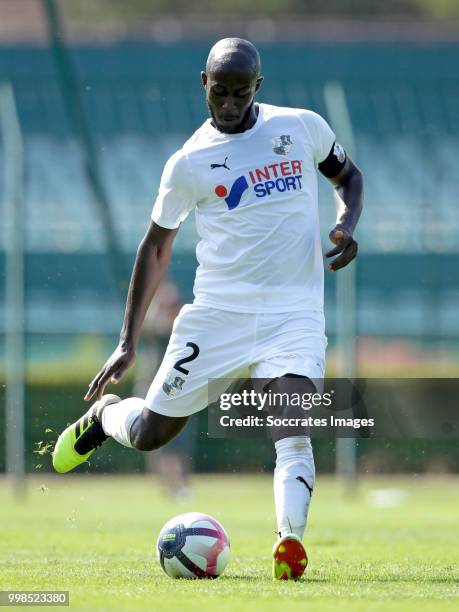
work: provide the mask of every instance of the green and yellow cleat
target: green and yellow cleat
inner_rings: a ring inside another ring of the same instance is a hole
[[[303,575],[308,563],[308,559],[306,551],[300,538],[294,534],[289,534],[280,538],[275,544],[273,548],[273,578],[279,580],[297,580]]]
[[[101,414],[104,408],[108,405],[121,401],[119,397],[112,394],[108,394],[103,396],[100,400],[94,403],[84,416],[71,425],[67,427],[57,440],[53,453],[53,467],[59,473],[67,473],[86,461],[90,456],[108,437],[103,431],[100,419]]]

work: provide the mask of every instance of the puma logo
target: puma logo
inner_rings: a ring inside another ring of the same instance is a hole
[[[303,477],[299,476],[295,478],[297,480],[305,485],[308,490],[311,497],[312,497],[313,488],[308,485],[308,484]]]
[[[230,169],[227,165],[227,163],[228,157],[226,157],[223,163],[224,164],[212,163],[210,166],[211,169],[222,168],[226,168],[227,170],[231,170]]]

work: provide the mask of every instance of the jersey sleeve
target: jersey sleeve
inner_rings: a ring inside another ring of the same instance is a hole
[[[193,179],[188,158],[184,152],[180,150],[170,157],[164,168],[161,179],[157,197],[153,207],[151,218],[158,225],[164,228],[171,229],[176,229],[184,221],[195,204]]]
[[[301,121],[309,134],[312,144],[314,160],[316,167],[328,157],[336,139],[336,137],[333,131],[327,122],[318,114],[312,111],[305,111],[300,114]]]

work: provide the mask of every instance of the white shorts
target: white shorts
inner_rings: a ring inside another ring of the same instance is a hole
[[[268,314],[238,313],[211,308],[200,305],[190,304],[184,306],[175,320],[170,340],[165,355],[146,397],[146,406],[154,412],[172,417],[188,416],[208,406],[208,379],[256,378],[271,379],[290,373],[317,379],[323,379],[325,368],[325,352],[327,341],[324,331],[324,314],[320,311],[302,311]]]

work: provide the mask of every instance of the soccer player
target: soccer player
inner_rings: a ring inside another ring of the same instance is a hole
[[[125,446],[145,451],[161,447],[180,431],[190,415],[207,406],[208,378],[236,378],[248,369],[253,379],[267,379],[269,391],[283,393],[294,385],[305,393],[317,390],[313,381],[324,377],[326,338],[324,332],[323,297],[323,265],[318,219],[317,169],[334,184],[338,219],[329,236],[334,246],[326,255],[330,272],[346,266],[358,253],[353,235],[362,207],[363,178],[324,119],[310,110],[278,107],[254,102],[263,81],[258,50],[248,41],[230,37],[214,44],[201,77],[210,117],[166,163],[149,227],[138,249],[128,292],[124,321],[118,346],[91,383],[84,399],[98,398],[85,415],[59,435],[52,459],[57,472],[68,472],[86,460],[109,436]],[[180,225],[194,209],[199,237],[193,304],[183,306],[175,321],[166,353],[145,399],[103,395],[107,382],[117,383],[134,361],[136,345],[147,308],[168,266],[173,241]],[[275,430],[272,434],[276,452],[274,493],[279,539],[274,546],[273,575],[280,579],[299,578],[307,565],[307,556],[302,542],[315,476],[311,443],[306,431]]]

